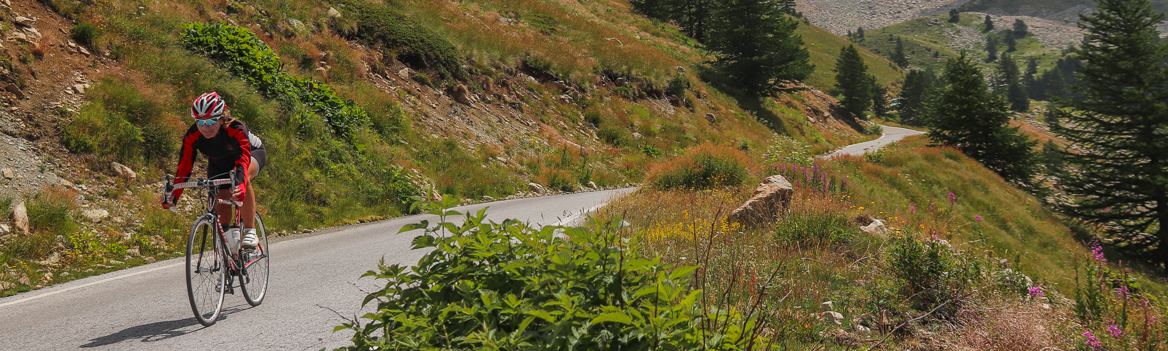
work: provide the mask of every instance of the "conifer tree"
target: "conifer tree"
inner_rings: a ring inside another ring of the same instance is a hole
[[[934,116],[928,136],[935,142],[955,147],[1006,178],[1028,183],[1032,173],[1033,157],[1032,149],[1035,144],[1015,129],[1008,126],[1010,115],[1006,102],[1000,95],[990,92],[979,68],[963,53],[959,58],[952,58],[947,62],[944,77],[950,84],[943,91],[933,109]]]
[[[863,118],[872,101],[872,91],[871,86],[874,79],[868,72],[868,68],[854,45],[842,48],[834,69],[836,76],[836,90],[842,94],[841,103],[845,111],[858,118]]]
[[[1022,19],[1016,19],[1013,25],[1013,34],[1019,38],[1024,38],[1028,33],[1028,27]]]
[[[985,16],[984,25],[984,32],[988,33],[992,31],[994,28],[994,23],[991,18],[988,14]]]
[[[810,63],[810,56],[803,44],[802,38],[796,32],[799,23],[787,16],[777,4],[768,0],[719,0],[713,18],[713,30],[707,46],[717,52],[717,64],[732,82],[749,94],[760,96],[774,92],[784,80],[803,80],[815,69]]]
[[[882,118],[886,116],[888,111],[887,88],[879,84],[874,78],[870,80],[871,84],[872,106],[873,115]]]
[[[1077,151],[1063,153],[1070,170],[1062,182],[1068,193],[1075,195],[1075,203],[1065,209],[1077,217],[1096,223],[1121,226],[1128,237],[1142,233],[1154,234],[1155,241],[1154,259],[1168,264],[1168,111],[1163,104],[1168,98],[1168,45],[1161,41],[1156,27],[1166,16],[1153,9],[1148,0],[1099,0],[1096,12],[1081,16],[1079,25],[1086,33],[1081,45],[1074,50],[1074,55],[1083,61],[1076,90],[1081,96],[1068,103],[1073,109],[1060,111],[1062,121],[1055,130]],[[1146,241],[1134,240],[1130,244],[1147,249]]]
[[[908,67],[909,63],[904,51],[904,48],[902,40],[900,37],[896,37],[896,43],[895,50],[893,56],[893,62],[902,68]]]
[[[960,12],[956,9],[951,9],[949,12],[949,22],[952,23],[958,23],[960,20]]]
[[[906,75],[899,98],[900,100],[899,115],[900,123],[911,125],[921,126],[926,123],[925,118],[928,112],[928,102],[932,95],[934,89],[936,78],[931,71],[911,70]]]
[[[993,90],[997,92],[1005,92],[1006,89],[1011,83],[1019,81],[1021,74],[1015,60],[1013,58],[1009,53],[1005,53],[999,58],[993,77]]]
[[[1016,51],[1016,39],[1013,31],[1008,29],[1003,31],[1004,35],[1004,39],[1007,46],[1007,52],[1012,52]]]
[[[987,36],[986,50],[987,52],[987,62],[992,62],[996,60],[998,56],[997,42],[997,38],[991,35],[992,36]]]

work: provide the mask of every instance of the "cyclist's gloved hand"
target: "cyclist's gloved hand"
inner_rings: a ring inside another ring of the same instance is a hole
[[[244,201],[246,194],[246,174],[244,171],[244,165],[236,165],[235,170],[235,182],[236,186],[232,191],[232,195],[235,201]]]
[[[161,203],[161,207],[168,210],[172,207],[174,206],[177,201],[177,197],[171,194],[166,194],[162,199]]]

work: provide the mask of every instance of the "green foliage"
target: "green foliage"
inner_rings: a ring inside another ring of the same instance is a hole
[[[1082,28],[1086,30],[1088,39],[1073,52],[1082,62],[1079,90],[1083,97],[1067,102],[1075,110],[1059,111],[1062,122],[1052,129],[1071,144],[1065,155],[1067,163],[1077,171],[1061,182],[1069,194],[1076,195],[1076,203],[1063,209],[1093,223],[1114,225],[1125,234],[1155,233],[1157,241],[1154,259],[1163,262],[1168,261],[1168,164],[1168,147],[1164,147],[1168,136],[1168,114],[1160,107],[1168,96],[1168,68],[1162,63],[1168,60],[1168,44],[1160,40],[1158,26],[1165,18],[1165,14],[1152,9],[1147,0],[1105,0],[1099,2],[1099,10],[1083,18]],[[1145,248],[1151,245],[1145,241],[1132,241],[1133,246]]]
[[[854,45],[850,45],[842,49],[834,69],[836,76],[836,82],[835,89],[844,96],[840,99],[844,110],[856,118],[866,119],[864,113],[871,105],[873,100],[872,89],[875,79],[872,75],[868,73],[868,68]]]
[[[799,165],[807,167],[811,166],[813,156],[808,145],[786,135],[776,135],[771,141],[764,156],[767,163],[772,164],[786,163]]]
[[[369,122],[368,114],[361,106],[340,97],[327,85],[311,79],[291,76],[283,71],[281,62],[274,52],[248,29],[219,23],[208,24],[200,23],[191,23],[183,26],[183,43],[188,49],[206,56],[214,60],[236,75],[248,81],[267,97],[280,100],[289,107],[303,105],[309,107],[315,113],[323,118],[333,133],[351,141],[356,131],[366,126]]]
[[[630,133],[624,129],[607,126],[603,126],[597,131],[597,135],[601,140],[610,145],[617,147],[621,147],[629,144]]]
[[[88,92],[90,101],[83,105],[75,119],[64,124],[62,140],[67,149],[75,153],[96,153],[100,159],[132,164],[142,161],[153,163],[160,163],[165,161],[177,150],[174,141],[180,131],[165,123],[170,115],[156,102],[146,97],[130,82],[116,78],[102,78]]]
[[[485,221],[486,208],[475,214],[467,214],[461,224],[447,222],[445,218],[462,214],[446,208],[455,204],[449,200],[441,206],[430,205],[430,214],[438,215],[441,221],[433,225],[426,221],[404,227],[401,232],[425,231],[413,240],[413,249],[429,249],[416,266],[384,265],[363,275],[385,280],[385,286],[365,298],[364,305],[376,304],[376,311],[365,315],[365,325],[356,320],[335,328],[355,332],[349,350],[483,349],[588,350],[614,349],[739,350],[750,342],[754,321],[731,312],[725,317],[728,327],[715,331],[707,330],[699,304],[703,291],[689,289],[694,266],[670,268],[657,259],[640,258],[636,247],[618,235],[620,220],[597,224],[590,228],[532,227],[511,219],[498,223]]]
[[[810,55],[803,45],[802,37],[797,34],[798,22],[786,15],[778,3],[767,0],[719,0],[710,19],[712,29],[708,47],[717,52],[717,64],[736,87],[751,95],[764,95],[776,91],[787,80],[804,80],[815,68],[810,63]]]
[[[96,50],[96,42],[100,33],[95,25],[87,22],[80,22],[75,25],[71,31],[71,37],[80,44],[92,50]]]
[[[348,37],[360,40],[372,46],[379,46],[395,53],[396,58],[416,69],[429,69],[436,73],[440,79],[465,79],[468,75],[463,67],[465,63],[456,47],[440,34],[416,23],[391,7],[393,2],[380,4],[345,0],[346,15],[353,16],[357,19],[357,27],[347,33]]]
[[[897,64],[900,68],[907,68],[909,64],[908,58],[905,54],[903,42],[901,38],[897,36],[895,50],[892,58],[893,62]]]
[[[935,95],[935,87],[937,79],[935,75],[932,71],[912,70],[907,73],[899,98],[900,105],[898,108],[899,122],[907,125],[920,126],[924,125],[929,112],[929,102]]]
[[[857,237],[858,232],[844,215],[837,213],[801,213],[783,217],[780,225],[776,226],[774,234],[776,243],[788,243],[803,247],[814,247],[847,244]]]
[[[750,176],[749,172],[741,160],[733,156],[703,150],[684,157],[659,171],[653,172],[645,178],[657,189],[705,189],[722,186],[737,186],[745,182]]]
[[[928,311],[945,303],[938,311],[939,316],[954,316],[963,301],[967,299],[982,276],[984,263],[975,258],[952,250],[947,242],[935,239],[922,241],[907,235],[897,239],[892,247],[890,264],[893,275],[901,282],[900,292],[917,310]]]
[[[945,78],[950,84],[941,94],[934,109],[929,136],[934,142],[955,147],[1006,178],[1028,183],[1033,170],[1033,142],[1015,128],[1008,127],[1010,116],[1005,100],[999,95],[989,92],[981,71],[966,56],[950,60],[945,72]]]

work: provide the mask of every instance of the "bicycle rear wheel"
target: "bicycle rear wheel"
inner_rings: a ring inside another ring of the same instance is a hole
[[[207,218],[199,218],[192,227],[188,242],[186,256],[186,271],[188,295],[192,310],[199,323],[205,326],[210,326],[215,323],[222,309],[227,282],[225,273],[226,263],[220,244],[215,233],[214,222]]]
[[[256,248],[250,252],[245,253],[243,275],[240,279],[243,292],[246,301],[252,306],[257,306],[261,304],[266,294],[268,284],[269,272],[269,247],[265,228],[258,212],[255,216],[255,226],[258,243]]]

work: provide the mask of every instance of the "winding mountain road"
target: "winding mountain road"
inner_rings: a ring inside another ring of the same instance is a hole
[[[187,299],[182,258],[170,260],[87,278],[0,299],[0,350],[54,350],[77,349],[117,350],[157,350],[258,349],[309,350],[330,349],[346,345],[353,333],[346,331],[332,333],[333,328],[356,316],[372,311],[372,307],[361,310],[361,303],[366,291],[375,291],[379,281],[359,276],[375,267],[383,257],[387,263],[414,264],[424,253],[410,249],[410,242],[420,231],[396,234],[401,227],[434,216],[410,216],[367,224],[334,228],[320,233],[282,238],[273,242],[269,293],[261,306],[250,307],[239,292],[224,300],[224,315],[214,326],[204,328],[194,319]],[[635,190],[631,188],[504,201],[460,207],[460,211],[476,211],[489,205],[488,218],[497,221],[512,217],[538,225],[565,225],[579,222],[589,213],[616,197]]]
[[[223,317],[213,326],[204,328],[193,318],[187,299],[182,257],[83,279],[0,299],[0,350],[45,350],[86,349],[108,350],[244,349],[316,350],[345,346],[352,335],[349,331],[331,332],[334,327],[373,309],[360,307],[366,291],[377,290],[378,280],[359,277],[383,259],[389,264],[413,265],[425,252],[410,250],[410,242],[421,230],[396,235],[401,227],[434,216],[411,216],[361,225],[333,228],[319,233],[273,239],[269,293],[261,306],[250,308],[239,293],[226,296]],[[523,220],[536,225],[570,225],[580,222],[584,216],[615,198],[636,189],[622,189],[504,201],[460,207],[460,211],[474,211],[489,206],[488,218],[498,221],[508,218]],[[861,155],[920,132],[896,127],[884,127],[884,135],[876,140],[851,145],[821,157],[826,158],[842,154]]]

